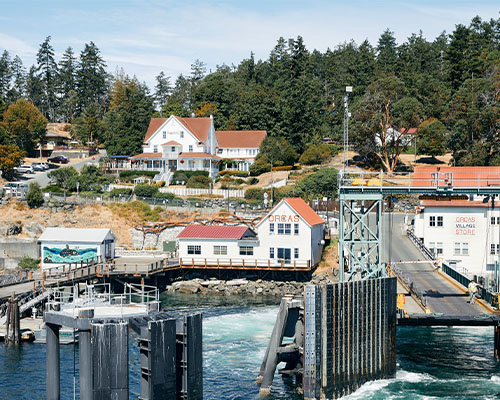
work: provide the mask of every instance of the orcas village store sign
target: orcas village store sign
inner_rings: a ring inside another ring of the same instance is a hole
[[[475,235],[476,233],[476,217],[474,216],[457,216],[455,219],[455,234],[458,235]]]

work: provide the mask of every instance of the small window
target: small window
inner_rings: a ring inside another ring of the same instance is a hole
[[[443,254],[443,243],[441,242],[437,242],[436,245],[436,253],[439,255]]]
[[[270,248],[269,257],[272,259],[274,259],[275,255],[275,251],[274,248]]]
[[[437,254],[435,253],[436,251],[436,243],[434,242],[429,242],[429,249],[432,254]]]
[[[299,250],[298,248],[294,248],[294,258],[297,259],[299,258]]]
[[[189,145],[189,152],[193,152],[193,146],[191,145]]]
[[[180,131],[180,138],[184,138],[184,132],[182,131]]]
[[[214,246],[214,255],[227,255],[227,246]]]
[[[436,221],[435,216],[430,216],[429,219],[429,226],[433,227],[436,226]]]
[[[158,152],[158,146],[156,145],[154,145],[154,149],[153,152],[156,153]]]
[[[493,255],[495,254],[495,244],[491,244],[490,247],[490,254]]]
[[[285,232],[286,235],[290,235],[291,233],[291,225],[290,223],[286,223],[284,228]]]
[[[176,152],[176,147],[175,146],[171,146],[171,152]]]
[[[254,254],[252,246],[240,246],[240,255],[252,255]]]
[[[196,255],[200,255],[201,253],[201,246],[199,245],[188,245],[188,254]]]
[[[284,234],[284,225],[285,224],[281,223],[276,224],[278,225],[278,234],[282,234],[280,235]]]
[[[461,253],[461,247],[459,242],[455,242],[454,245],[454,255],[460,255]]]
[[[496,224],[499,225],[500,225],[500,217],[496,217]]]
[[[297,223],[295,224],[294,225],[294,234],[297,235],[299,234],[299,224]]]
[[[496,217],[491,217],[490,221],[491,225],[495,225],[496,223]]]
[[[437,225],[438,227],[442,227],[443,225],[443,216],[438,216],[437,219]]]
[[[166,139],[166,131],[163,131],[163,139]]]
[[[274,223],[270,223],[269,226],[269,234],[272,235],[274,234]]]
[[[462,243],[462,255],[469,255],[468,247],[468,243]]]

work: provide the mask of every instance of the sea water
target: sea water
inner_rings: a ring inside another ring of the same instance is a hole
[[[493,359],[493,328],[458,328],[400,327],[397,331],[397,373],[396,378],[369,382],[346,399],[500,399],[500,364]],[[187,310],[200,311],[204,313],[203,328],[204,399],[259,399],[258,393],[259,387],[255,382],[277,314],[279,298],[262,299],[239,297],[209,297],[193,295],[170,295],[162,295],[163,308],[170,310]],[[45,344],[23,344],[19,346],[8,346],[1,344],[0,349],[0,399],[40,399],[45,397]],[[61,399],[72,399],[75,388],[78,399],[78,347],[70,345],[61,345]],[[132,337],[129,342],[130,356],[130,399],[137,399],[139,391],[139,372],[137,344]],[[285,380],[276,373],[270,399],[301,399],[296,393],[291,380]]]

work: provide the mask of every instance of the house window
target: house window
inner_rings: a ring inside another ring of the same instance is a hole
[[[227,255],[227,246],[214,246],[214,255]]]
[[[176,147],[175,146],[171,146],[171,152],[175,153],[176,151]]]
[[[270,223],[269,226],[269,234],[272,235],[274,234],[274,223]]]
[[[195,255],[200,255],[201,253],[201,246],[199,245],[188,245],[188,254]]]
[[[436,220],[435,216],[430,216],[429,219],[429,226],[432,227],[436,226]]]
[[[490,247],[490,254],[493,255],[495,254],[495,244],[491,244]]]
[[[454,255],[460,255],[461,253],[461,247],[459,242],[455,242],[454,245]]]
[[[298,248],[294,248],[294,258],[297,259],[299,258],[299,250]]]
[[[269,258],[274,259],[275,255],[275,253],[274,248],[270,248],[269,251],[270,249],[269,254]]]
[[[496,223],[496,217],[491,217],[490,221],[491,225],[495,225]]]
[[[182,131],[180,131],[180,138],[184,138],[184,132]]]
[[[284,224],[282,223],[278,223],[278,234],[284,234]]]
[[[282,260],[286,263],[290,263],[291,257],[291,249],[289,248],[278,248],[278,259]]]
[[[285,226],[285,233],[286,235],[290,235],[291,233],[291,225],[290,223],[286,223]]]
[[[158,152],[158,146],[156,145],[154,145],[154,149],[153,152],[156,153]]]
[[[295,223],[297,224],[294,224],[294,234],[297,235],[299,234],[299,224]]]
[[[462,243],[462,255],[469,255],[468,247],[468,243]]]
[[[189,145],[189,152],[193,152],[193,146],[191,145]]]
[[[442,227],[443,225],[443,216],[438,216],[437,219],[437,225],[438,227]]]
[[[166,139],[166,131],[163,131],[163,139]]]
[[[252,255],[254,254],[252,246],[240,246],[240,255]]]
[[[434,242],[429,242],[429,251],[433,254],[435,255],[436,254],[435,251],[436,243]]]

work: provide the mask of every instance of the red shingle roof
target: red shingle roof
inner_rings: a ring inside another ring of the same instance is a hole
[[[189,131],[197,137],[200,142],[204,142],[207,140],[209,131],[211,126],[211,120],[209,117],[205,117],[185,118],[176,117]]]
[[[211,125],[211,121],[209,117],[183,118],[174,116],[175,118],[200,141],[205,142],[208,137],[208,133]],[[152,118],[149,125],[144,140],[145,144],[153,134],[166,122],[168,118]]]
[[[259,148],[262,142],[266,138],[267,132],[265,131],[217,131],[216,133],[218,145],[219,148]]]
[[[446,201],[428,200],[424,200],[420,203],[422,207],[474,207],[487,208],[491,208],[492,206],[491,202],[484,203],[481,201],[456,200]],[[495,208],[499,208],[500,206],[499,202],[495,202]]]
[[[180,146],[181,144],[175,141],[172,140],[168,142],[162,144],[162,146]]]
[[[299,215],[311,226],[320,224],[324,224],[325,222],[305,201],[301,198],[286,198],[282,200],[287,202],[297,213]]]
[[[162,153],[143,153],[130,157],[130,159],[141,159],[158,158],[158,159],[162,158]]]
[[[500,167],[490,166],[477,166],[459,167],[445,166],[433,167],[426,166],[424,167],[416,167],[412,179],[412,186],[423,187],[434,186],[475,187],[500,186]]]
[[[241,239],[244,235],[248,233],[252,236],[255,236],[254,232],[249,228],[245,226],[222,226],[200,225],[188,225],[176,238],[198,238],[231,239]]]
[[[203,158],[220,159],[220,157],[206,153],[202,152],[183,152],[179,154],[179,158],[181,159],[194,158]]]

